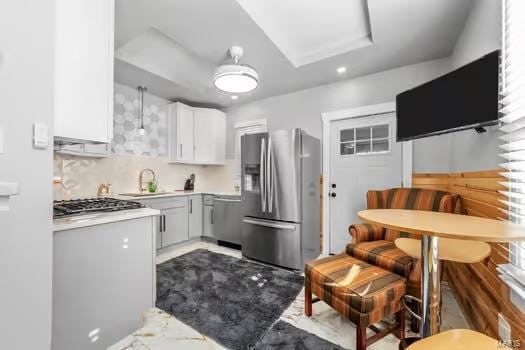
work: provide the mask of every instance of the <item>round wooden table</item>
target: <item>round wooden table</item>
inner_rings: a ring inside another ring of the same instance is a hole
[[[408,347],[408,350],[439,350],[443,349],[458,350],[490,350],[505,349],[498,342],[498,341],[481,333],[470,330],[462,329],[454,329],[436,335],[414,343],[414,344]]]
[[[438,241],[438,259],[440,260],[464,263],[477,263],[482,261],[490,255],[491,249],[490,245],[488,243],[477,241],[462,240],[446,238],[440,238]],[[417,259],[421,259],[421,243],[419,239],[407,238],[397,238],[394,242],[397,248],[398,248],[411,257]]]
[[[421,259],[422,275],[421,284],[422,314],[421,335],[423,339],[439,332],[440,283],[438,245],[439,237],[455,239],[489,242],[511,242],[525,239],[525,226],[514,224],[509,222],[464,215],[427,211],[395,209],[371,209],[358,212],[358,217],[365,222],[374,224],[384,227],[421,236]]]

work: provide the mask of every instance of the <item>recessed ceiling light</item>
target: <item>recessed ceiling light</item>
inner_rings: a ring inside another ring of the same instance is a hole
[[[342,74],[346,72],[347,70],[348,69],[344,66],[339,67],[337,68],[337,72],[338,74]]]
[[[238,98],[238,96],[236,95],[232,95],[231,98],[233,100],[237,100]]]

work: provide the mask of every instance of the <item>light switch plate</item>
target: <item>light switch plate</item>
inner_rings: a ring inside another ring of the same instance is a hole
[[[49,144],[48,127],[46,124],[37,122],[33,124],[33,147],[37,149],[45,149],[47,148]]]

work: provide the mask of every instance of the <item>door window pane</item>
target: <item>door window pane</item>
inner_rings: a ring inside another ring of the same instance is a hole
[[[389,151],[389,143],[388,139],[384,139],[386,140],[372,140],[372,153],[380,152],[384,152]]]
[[[353,128],[349,129],[341,130],[340,135],[341,142],[355,141],[354,140],[354,134],[355,130],[356,129]]]
[[[353,155],[360,155],[367,154],[371,155],[375,153],[382,153],[390,151],[389,136],[389,124],[380,124],[382,125],[377,125],[341,130],[340,133],[340,155],[344,156]]]
[[[369,140],[371,137],[370,131],[370,127],[361,127],[356,129],[356,140]]]
[[[373,139],[384,138],[389,138],[389,129],[387,124],[383,125],[377,125],[372,127],[372,137]]]
[[[352,155],[355,153],[355,149],[353,141],[348,143],[341,143],[340,146],[340,154],[343,155]]]
[[[365,141],[360,141],[356,142],[356,154],[365,154],[370,153],[371,149],[369,140]]]

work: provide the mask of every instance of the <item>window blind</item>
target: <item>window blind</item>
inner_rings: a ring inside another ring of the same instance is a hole
[[[253,121],[245,122],[235,125],[235,148],[236,170],[236,176],[239,177],[241,176],[241,138],[243,135],[250,134],[265,132],[267,131],[267,126],[266,119],[262,119]]]
[[[502,136],[500,137],[503,142],[501,146],[503,151],[501,155],[504,160],[501,166],[505,171],[501,174],[507,179],[502,183],[507,189],[500,192],[506,197],[501,201],[507,205],[507,213],[510,221],[520,224],[525,224],[525,44],[525,0],[503,0],[502,43],[500,87],[500,116]],[[500,277],[509,287],[511,291],[511,299],[520,309],[525,310],[525,242],[519,241],[508,244],[509,262],[498,266]]]

